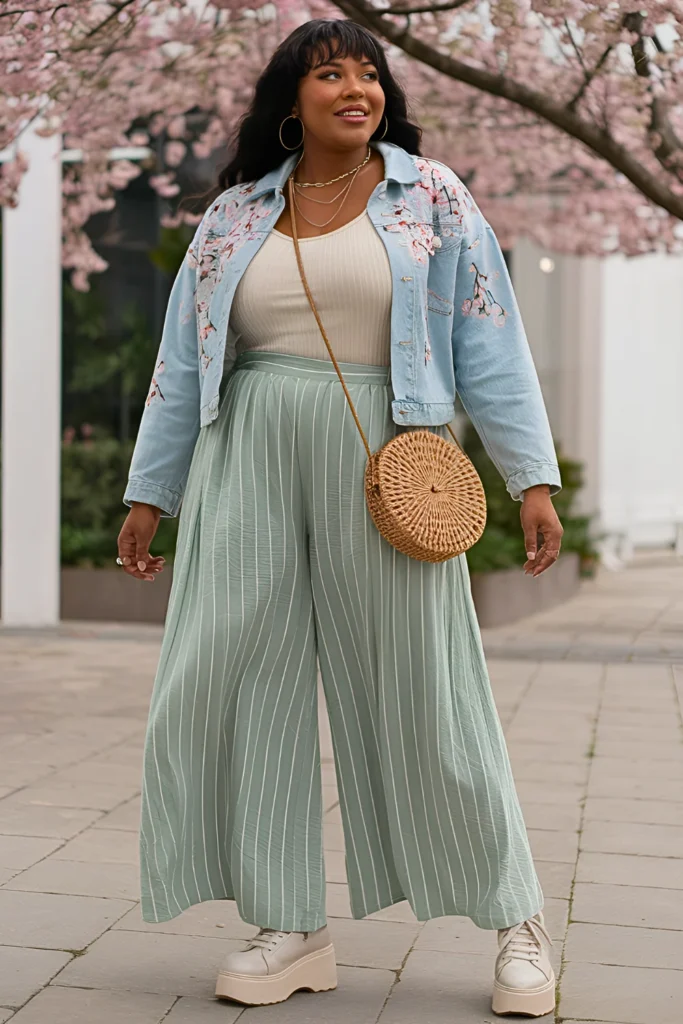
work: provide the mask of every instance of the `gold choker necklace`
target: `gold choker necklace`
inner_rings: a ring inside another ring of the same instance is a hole
[[[298,188],[316,187],[321,188],[338,181],[357,172],[367,164],[372,154],[372,148],[368,145],[368,152],[366,157],[360,164],[348,171],[328,181],[311,183],[307,182],[293,182]],[[298,165],[303,157],[303,152],[296,166]],[[293,171],[292,178],[294,173]]]

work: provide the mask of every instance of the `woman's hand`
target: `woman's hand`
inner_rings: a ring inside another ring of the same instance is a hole
[[[563,529],[551,500],[548,485],[539,485],[527,489],[524,494],[520,516],[525,540],[525,548],[528,560],[524,566],[525,573],[537,577],[558,559]],[[537,540],[539,532],[544,540],[539,550]]]
[[[157,530],[162,510],[146,503],[133,502],[132,507],[123,525],[118,538],[118,550],[125,572],[138,579],[153,582],[156,575],[163,570],[165,559],[161,556],[150,556],[149,547]]]

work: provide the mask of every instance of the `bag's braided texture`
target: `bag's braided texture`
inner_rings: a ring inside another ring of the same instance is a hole
[[[402,553],[421,561],[440,562],[463,553],[480,538],[486,524],[486,504],[483,486],[471,462],[459,448],[427,429],[399,434],[371,456],[366,466],[365,485],[366,499],[371,516],[380,533]]]
[[[306,295],[337,373],[351,412],[368,455],[365,476],[365,494],[371,517],[382,536],[400,552],[420,561],[441,562],[463,553],[481,537],[486,523],[486,501],[483,487],[474,466],[458,444],[452,429],[447,427],[457,444],[453,445],[428,429],[414,430],[398,434],[373,455],[309,288],[301,257],[294,209],[293,178],[288,179],[292,233],[298,267]]]

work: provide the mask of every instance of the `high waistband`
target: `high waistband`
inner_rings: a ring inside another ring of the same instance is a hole
[[[259,352],[240,353],[234,364],[234,371],[246,369],[268,372],[280,375],[321,380],[321,382],[338,381],[339,379],[331,360],[322,360],[279,353]],[[346,382],[350,385],[367,384],[390,385],[390,367],[340,362],[339,366]]]

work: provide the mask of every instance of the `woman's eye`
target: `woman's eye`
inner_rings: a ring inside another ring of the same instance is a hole
[[[332,76],[340,77],[339,72],[333,71],[332,71],[322,73],[319,77],[322,80],[326,79]],[[378,80],[378,73],[373,71],[365,73],[362,77],[365,78],[369,78],[372,80]]]

